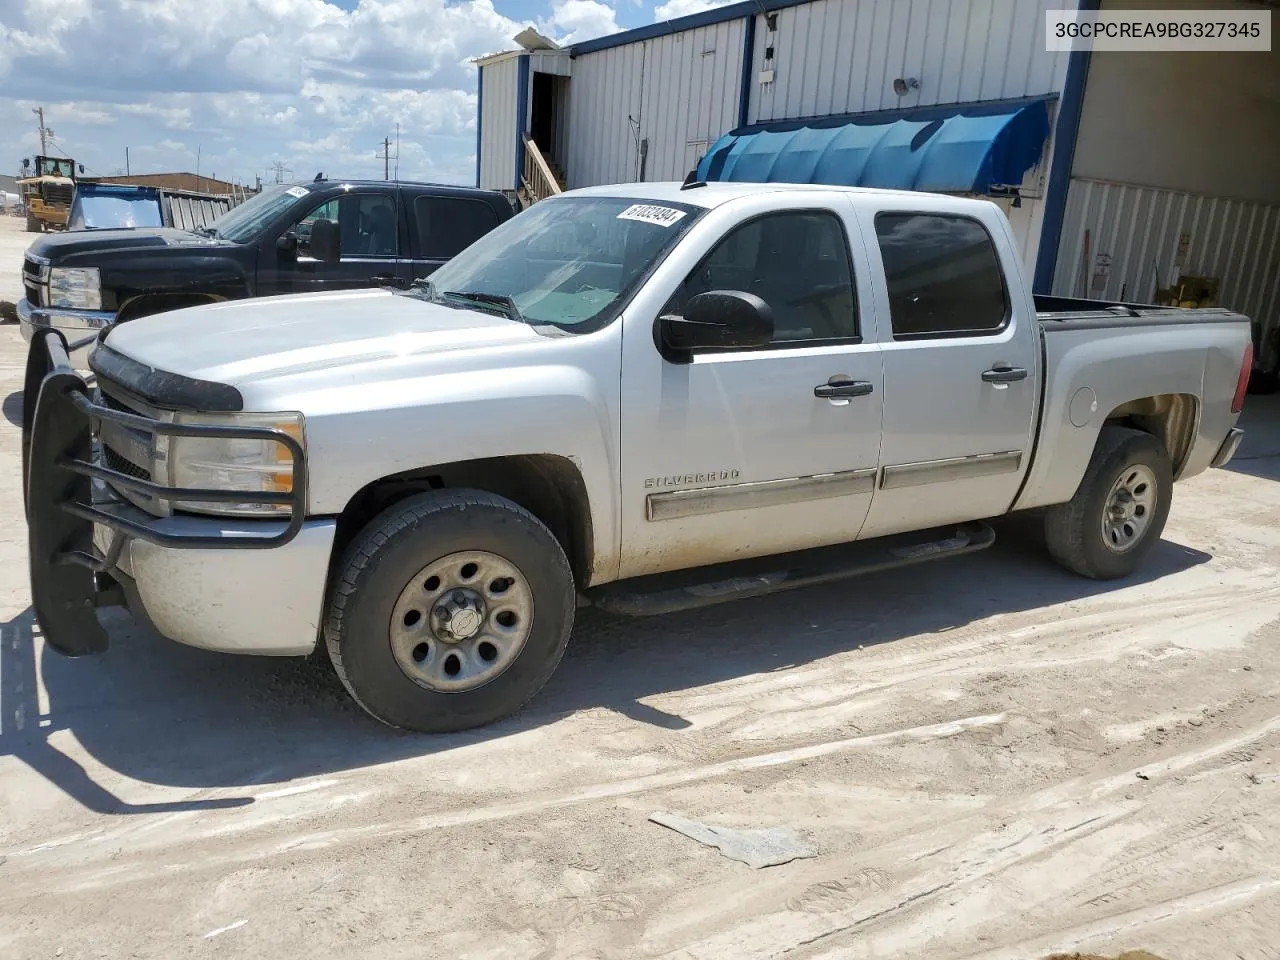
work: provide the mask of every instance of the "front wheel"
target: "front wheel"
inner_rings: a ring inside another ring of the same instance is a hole
[[[370,714],[388,725],[421,732],[450,732],[480,726],[512,714],[537,693],[557,666],[569,639],[576,605],[572,573],[560,543],[541,521],[509,500],[485,492],[460,490],[418,495],[402,501],[371,521],[349,549],[332,591],[324,634],[330,658],[346,690]]]
[[[1134,572],[1161,535],[1171,506],[1173,477],[1169,456],[1160,440],[1146,432],[1118,426],[1105,426],[1100,434],[1095,450],[1078,490],[1070,501],[1050,507],[1045,516],[1045,533],[1049,552],[1060,565],[1082,576],[1100,580],[1121,578]]]

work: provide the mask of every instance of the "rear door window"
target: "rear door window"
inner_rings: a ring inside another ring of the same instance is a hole
[[[413,205],[417,222],[419,258],[448,260],[497,226],[498,218],[496,211],[488,204],[480,200],[463,197],[419,196]]]
[[[876,216],[875,226],[886,277],[893,335],[895,340],[992,335],[1005,327],[1010,314],[1010,300],[995,246],[982,223],[967,217],[921,213],[882,213]]]

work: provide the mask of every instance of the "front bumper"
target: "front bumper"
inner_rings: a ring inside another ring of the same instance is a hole
[[[29,343],[38,329],[56,329],[63,333],[69,346],[68,353],[71,364],[77,369],[87,369],[87,358],[100,331],[115,322],[115,313],[107,311],[94,311],[32,306],[25,297],[17,305],[17,312],[23,338]]]
[[[22,454],[33,608],[47,644],[68,657],[104,651],[109,643],[94,608],[125,603],[132,594],[142,603],[139,612],[172,639],[212,649],[273,654],[307,653],[314,646],[334,531],[332,520],[304,521],[306,502],[305,460],[300,444],[282,431],[260,428],[172,424],[94,403],[83,379],[70,367],[65,336],[54,328],[34,333],[28,355],[24,393]],[[290,493],[251,493],[166,487],[105,466],[95,448],[103,421],[157,436],[187,434],[273,440],[284,445],[292,457],[294,486]],[[227,518],[157,517],[124,503],[107,484],[163,501],[186,500],[287,504],[288,520],[258,521]]]
[[[1237,451],[1242,441],[1244,433],[1241,428],[1232,428],[1223,442],[1210,464],[1210,468],[1222,468],[1230,461]]]

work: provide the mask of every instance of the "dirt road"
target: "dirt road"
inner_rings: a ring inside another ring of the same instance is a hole
[[[1180,486],[1166,538],[1142,577],[1121,585],[1095,585],[1056,570],[1027,532],[1006,523],[997,548],[971,558],[659,620],[630,622],[584,613],[564,665],[544,693],[519,718],[463,737],[396,736],[366,720],[322,674],[294,663],[216,656],[166,643],[113,614],[114,648],[96,661],[67,661],[43,649],[28,612],[16,427],[0,423],[0,550],[0,956],[7,958],[262,957],[634,960],[638,958],[1032,958],[1078,948],[1109,955],[1139,947],[1165,958],[1276,958],[1280,894],[1280,455],[1280,407],[1253,410],[1247,460]],[[646,820],[659,810],[731,827],[789,827],[818,848],[819,856],[757,871]],[[15,328],[0,328],[0,391],[17,391],[23,354]]]

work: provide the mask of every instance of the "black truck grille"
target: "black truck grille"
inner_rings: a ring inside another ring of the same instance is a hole
[[[22,276],[26,298],[32,306],[42,306],[41,281],[42,265],[27,255],[23,260]]]

